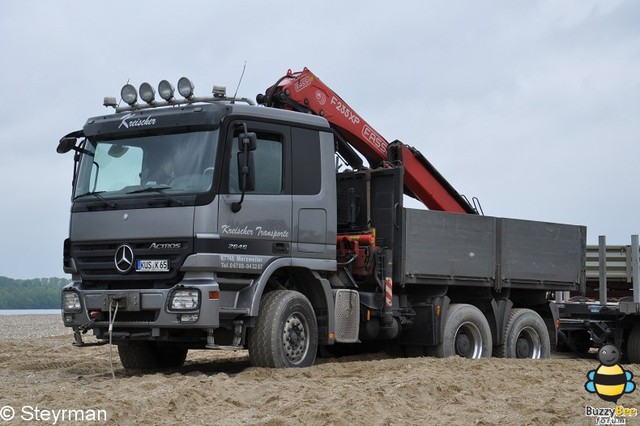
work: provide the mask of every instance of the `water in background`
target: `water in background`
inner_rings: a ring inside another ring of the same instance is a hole
[[[48,315],[54,314],[61,315],[61,309],[13,309],[15,310],[9,309],[0,309],[0,316],[5,315],[41,315],[50,314]]]

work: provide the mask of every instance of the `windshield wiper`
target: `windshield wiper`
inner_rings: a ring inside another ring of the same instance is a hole
[[[158,187],[150,186],[148,187],[142,188],[128,192],[126,194],[136,194],[141,193],[156,192],[164,196],[164,197],[180,206],[184,206],[183,202],[171,196],[164,191],[172,188],[169,186]]]
[[[74,198],[75,201],[79,198],[91,195],[97,198],[102,201],[102,205],[104,206],[105,205],[111,208],[116,208],[117,204],[113,202],[109,201],[102,196],[101,193],[106,192],[104,191],[89,191],[87,192],[79,195]]]

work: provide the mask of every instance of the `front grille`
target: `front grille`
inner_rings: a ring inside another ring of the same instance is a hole
[[[193,252],[193,239],[169,240],[163,239],[161,240],[115,241],[101,242],[71,242],[70,255],[74,260],[82,278],[86,285],[111,289],[150,288],[175,284],[183,278],[180,269],[187,256]],[[128,273],[122,273],[117,270],[114,259],[116,249],[122,244],[127,244],[133,249],[134,259],[134,266]],[[169,272],[135,272],[135,263],[137,259],[148,260],[169,260]],[[150,248],[153,243],[179,243],[181,248],[154,249]]]
[[[124,322],[152,322],[156,321],[160,311],[142,311],[136,312],[118,311],[116,317],[115,323]]]
[[[160,311],[156,310],[136,311],[126,311],[118,310],[115,316],[114,324],[133,323],[148,323],[155,322],[159,316]],[[108,326],[109,322],[109,316],[108,312],[101,312],[98,318],[96,318],[95,323],[99,326]]]

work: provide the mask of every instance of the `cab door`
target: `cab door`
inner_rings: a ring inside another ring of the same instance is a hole
[[[217,252],[220,253],[221,270],[232,272],[259,273],[269,261],[276,257],[290,257],[292,238],[292,207],[290,159],[290,130],[288,126],[252,121],[234,120],[227,127],[220,191],[218,234],[220,238]],[[239,135],[244,132],[245,126],[248,131],[256,134],[256,143],[255,150],[251,151],[254,186],[253,190],[246,191],[243,199],[240,188],[238,171]],[[240,203],[240,209],[234,213],[233,204]]]

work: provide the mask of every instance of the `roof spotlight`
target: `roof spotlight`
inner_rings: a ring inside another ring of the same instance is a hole
[[[183,77],[179,79],[178,84],[178,91],[182,97],[183,96],[186,99],[190,99],[193,95],[194,86],[192,82],[187,78]]]
[[[226,95],[226,87],[224,86],[218,86],[214,85],[212,91],[213,96],[216,98],[224,98]]]
[[[145,82],[140,85],[139,91],[141,99],[148,104],[152,104],[154,103],[155,95],[155,91],[149,83]]]
[[[115,97],[104,97],[103,105],[106,107],[111,107],[116,108],[117,106],[117,101]]]
[[[171,83],[166,80],[163,80],[159,83],[158,88],[158,92],[160,96],[160,97],[166,101],[170,101],[174,96],[175,89],[174,88],[171,84]]]
[[[136,103],[137,99],[137,94],[136,90],[134,86],[130,84],[127,84],[121,88],[121,98],[128,104],[132,106]]]

